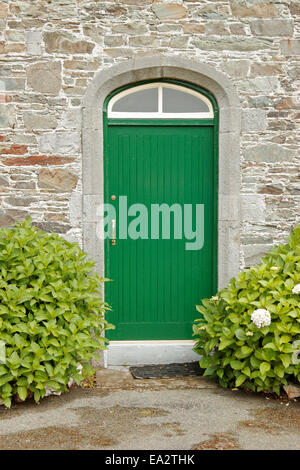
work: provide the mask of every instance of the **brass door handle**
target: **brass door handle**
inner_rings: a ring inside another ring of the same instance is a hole
[[[114,219],[112,219],[112,244],[113,246],[116,245],[116,238],[115,234],[116,224],[116,220]]]

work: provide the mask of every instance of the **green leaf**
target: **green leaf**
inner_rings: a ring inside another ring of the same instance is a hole
[[[278,349],[274,343],[272,342],[270,342],[264,345],[265,350],[266,349],[269,349],[267,348],[274,350],[274,351],[278,350]]]
[[[237,315],[233,313],[232,312],[229,316],[228,314],[228,318],[232,323],[236,324],[240,322],[240,317]]]
[[[10,373],[9,373],[2,375],[0,378],[0,387],[6,383],[10,382],[13,378],[13,375]]]
[[[243,368],[243,363],[237,360],[232,360],[230,363],[231,367],[235,370],[239,370]]]
[[[243,374],[240,374],[237,378],[235,384],[236,387],[240,387],[245,381],[246,379],[247,381],[247,376]]]
[[[275,366],[274,369],[275,374],[281,378],[283,378],[285,373],[285,370],[283,366],[279,365],[277,366]]]
[[[5,406],[5,407],[10,408],[11,408],[11,398],[7,397],[8,398],[2,398],[2,401]]]
[[[281,354],[280,358],[285,368],[288,368],[291,363],[291,355],[283,354]]]
[[[245,330],[239,329],[238,328],[235,332],[235,336],[240,340],[244,340],[243,341],[247,340],[247,337],[244,331]]]
[[[249,378],[251,375],[251,371],[249,367],[246,367],[242,369],[242,372],[243,374],[248,376]]]
[[[34,399],[36,403],[38,403],[41,397],[40,391],[36,389],[34,392]]]
[[[270,370],[271,367],[270,364],[266,362],[262,362],[260,365],[260,371],[263,376],[267,374],[266,373]]]
[[[20,358],[16,351],[15,351],[8,357],[7,358],[7,363],[8,363],[12,366],[10,367],[14,367],[14,368],[20,365]]]
[[[22,401],[25,401],[27,397],[27,388],[23,386],[18,386],[17,388],[17,392],[19,396]]]
[[[234,340],[225,338],[221,340],[218,348],[220,351],[226,348],[234,342],[232,341]]]
[[[241,349],[241,357],[245,358],[246,357],[250,355],[253,351],[253,349],[251,347],[247,346],[242,346]]]
[[[256,357],[252,355],[250,358],[250,362],[252,367],[255,368],[259,368],[260,364],[260,360],[256,358]]]
[[[201,368],[205,369],[205,368],[209,367],[210,363],[210,362],[209,358],[208,358],[204,356],[200,359],[199,363]]]

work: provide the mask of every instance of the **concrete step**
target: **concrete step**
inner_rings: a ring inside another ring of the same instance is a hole
[[[200,359],[200,356],[193,351],[194,341],[186,340],[178,340],[174,341],[112,341],[109,345],[107,351],[104,352],[104,363],[105,367],[114,366],[130,366],[152,364],[159,364],[180,363],[191,362]]]

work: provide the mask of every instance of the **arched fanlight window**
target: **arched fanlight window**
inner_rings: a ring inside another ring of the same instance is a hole
[[[212,105],[209,99],[202,94],[189,88],[173,84],[160,82],[136,86],[125,90],[114,96],[110,101],[108,107],[108,118],[162,118],[166,119],[171,118],[213,118],[214,114]]]

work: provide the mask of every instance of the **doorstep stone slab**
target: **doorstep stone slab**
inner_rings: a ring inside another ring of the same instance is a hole
[[[203,389],[212,389],[217,392],[220,388],[218,384],[210,378],[201,376],[174,377],[170,378],[146,379],[134,379],[128,368],[122,368],[122,370],[113,367],[112,369],[108,368],[99,368],[96,373],[96,389],[103,393],[121,390],[125,391],[130,390],[146,391],[147,390],[180,390]]]

